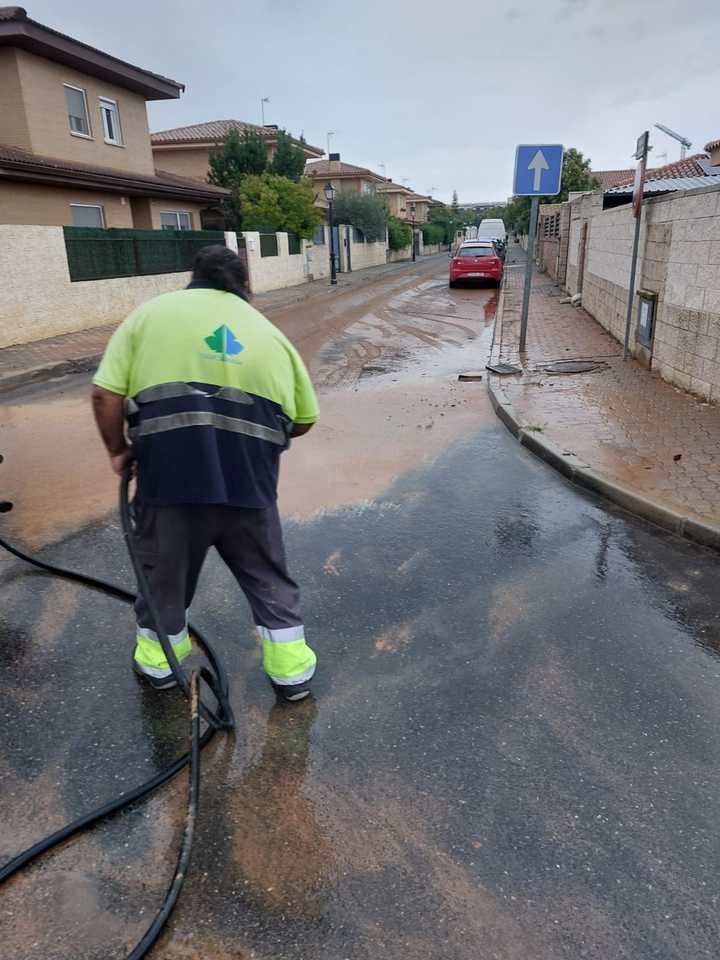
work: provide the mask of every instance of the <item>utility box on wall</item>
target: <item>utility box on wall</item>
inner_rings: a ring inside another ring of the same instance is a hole
[[[638,290],[638,312],[636,332],[637,342],[649,351],[652,351],[654,333],[655,317],[657,299],[657,295],[653,292],[642,290]]]

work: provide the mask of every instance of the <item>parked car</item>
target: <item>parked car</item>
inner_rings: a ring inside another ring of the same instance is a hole
[[[504,265],[494,242],[490,240],[475,240],[462,243],[450,262],[449,277],[449,287],[455,287],[458,281],[490,279],[499,285],[503,276]]]

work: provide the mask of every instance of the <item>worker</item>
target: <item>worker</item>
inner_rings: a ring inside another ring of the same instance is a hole
[[[248,302],[245,268],[237,254],[223,246],[207,246],[198,252],[188,288],[160,295],[135,309],[112,335],[94,380],[93,405],[97,425],[115,472],[120,475],[129,461],[137,461],[134,545],[145,572],[162,623],[180,663],[191,653],[187,614],[207,552],[214,545],[248,599],[262,646],[264,668],[280,700],[297,701],[308,696],[317,658],[305,639],[298,586],[288,574],[276,498],[280,455],[294,438],[307,434],[319,416],[311,380],[301,358],[287,338]],[[137,629],[133,663],[136,672],[156,689],[167,689],[176,683],[142,598],[136,601]]]

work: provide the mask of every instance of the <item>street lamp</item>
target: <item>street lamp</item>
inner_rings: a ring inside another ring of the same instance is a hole
[[[412,259],[414,263],[416,260],[416,247],[415,224],[416,202],[412,201],[408,204],[411,216],[412,230]]]
[[[324,188],[325,197],[328,203],[328,217],[330,240],[329,244],[330,256],[330,269],[331,285],[337,284],[336,269],[336,263],[334,247],[333,203],[335,195],[335,189],[329,181]]]

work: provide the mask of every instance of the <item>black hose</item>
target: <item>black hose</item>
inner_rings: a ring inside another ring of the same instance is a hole
[[[129,491],[133,468],[129,464],[124,470],[120,487],[120,512],[123,534],[138,583],[138,591],[146,604],[152,624],[177,682],[190,701],[191,727],[190,751],[179,758],[169,767],[138,786],[75,820],[17,855],[0,869],[0,885],[39,856],[103,819],[144,798],[172,779],[186,766],[190,765],[188,808],[183,838],[175,871],[163,902],[153,921],[141,940],[128,956],[127,960],[140,960],[147,955],[159,936],[178,899],[189,865],[199,801],[200,751],[210,742],[217,730],[233,730],[234,719],[229,700],[229,685],[227,675],[211,644],[191,623],[188,628],[210,664],[210,669],[201,668],[200,676],[214,696],[217,705],[214,710],[202,702],[199,693],[199,679],[194,672],[189,682],[176,657],[170,641],[163,627],[153,600],[145,573],[135,551]],[[27,554],[0,537],[0,547],[18,559],[44,572],[100,591],[128,603],[133,603],[137,597],[132,592],[109,582],[44,562]],[[201,734],[200,724],[201,716],[208,724]]]

